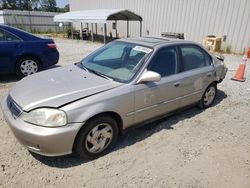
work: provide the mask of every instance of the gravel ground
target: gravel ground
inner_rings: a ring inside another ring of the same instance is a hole
[[[0,112],[0,187],[137,187],[163,187],[194,188],[198,187],[245,188],[250,188],[250,88],[250,66],[248,62],[246,73],[246,82],[236,82],[230,80],[241,61],[241,56],[226,56],[225,61],[229,69],[226,79],[218,87],[219,91],[215,106],[203,111],[195,107],[184,111],[172,116],[130,131],[121,138],[113,152],[96,160],[87,162],[79,159],[72,155],[54,158],[44,157],[32,154],[19,144],[13,135]],[[57,39],[56,42],[61,55],[59,65],[69,64],[77,61],[102,45],[97,43],[85,42]],[[0,99],[17,80],[14,76],[0,76]]]

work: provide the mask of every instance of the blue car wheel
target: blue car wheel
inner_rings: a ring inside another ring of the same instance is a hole
[[[16,73],[19,77],[23,77],[31,75],[38,72],[38,70],[39,72],[41,67],[39,62],[35,57],[29,56],[25,56],[27,57],[22,57],[18,62],[16,68]]]

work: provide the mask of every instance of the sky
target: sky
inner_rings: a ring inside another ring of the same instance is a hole
[[[57,6],[62,8],[67,4],[69,3],[69,0],[56,0],[57,4]]]

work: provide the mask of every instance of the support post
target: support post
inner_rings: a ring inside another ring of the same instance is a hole
[[[142,21],[140,21],[140,37],[142,37]]]
[[[91,23],[91,37],[92,43],[94,41],[93,30],[93,23]]]
[[[127,20],[127,39],[129,36],[129,20]]]
[[[97,28],[97,23],[95,23],[96,37],[98,35]]]
[[[73,22],[71,22],[71,36],[72,40],[74,39],[73,36],[74,38],[73,33]]]
[[[54,24],[55,28],[56,36],[57,34],[57,27],[56,22]],[[59,30],[60,32],[60,27]]]
[[[116,40],[118,36],[117,27],[117,20],[115,20],[115,28],[116,26],[115,30],[116,34]]]
[[[107,32],[106,23],[104,23],[104,44],[106,44],[106,34]]]
[[[89,32],[89,23],[86,23],[88,32]]]
[[[80,39],[83,40],[83,35],[82,30],[83,32],[82,23],[81,21],[80,26]]]

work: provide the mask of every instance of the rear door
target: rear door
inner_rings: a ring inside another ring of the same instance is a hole
[[[21,53],[19,51],[21,50],[22,40],[16,36],[4,30],[0,29],[0,72],[3,73],[8,73],[13,72],[15,66],[17,55],[17,54]]]
[[[212,59],[208,53],[200,47],[196,45],[191,44],[189,45],[183,45],[179,46],[180,53],[181,57],[181,70],[184,80],[183,78],[182,85],[183,93],[183,97],[181,101],[181,106],[185,106],[191,104],[200,100],[202,96],[205,89],[216,79],[216,75],[214,67],[212,61]]]

